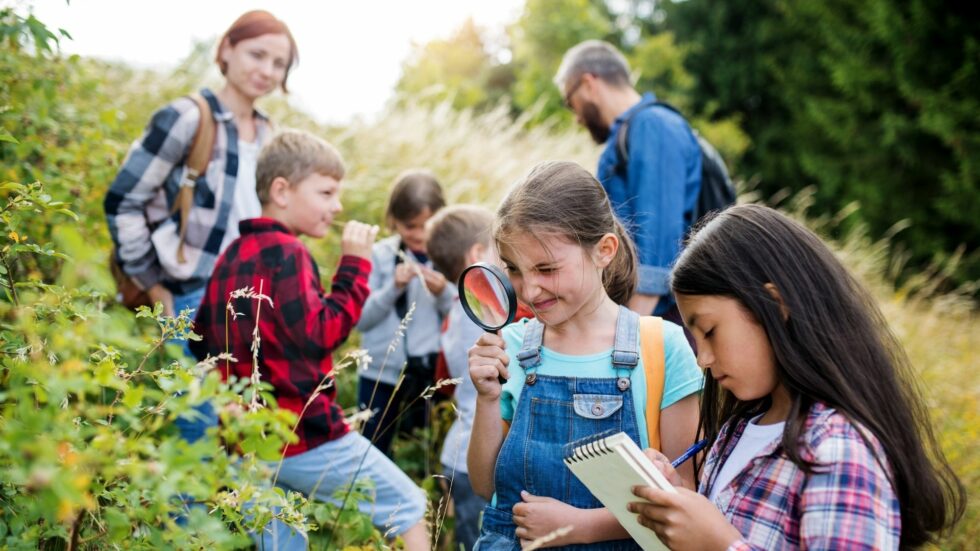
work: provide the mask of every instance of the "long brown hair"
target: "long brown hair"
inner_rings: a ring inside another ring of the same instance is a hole
[[[221,37],[215,59],[223,76],[227,70],[227,65],[221,58],[221,49],[226,42],[233,48],[240,41],[250,39],[267,34],[283,34],[288,38],[290,45],[290,58],[281,85],[282,92],[288,92],[286,85],[290,69],[298,62],[298,50],[294,39],[287,25],[269,12],[264,10],[254,10],[245,13],[236,20]]]
[[[779,380],[791,396],[791,406],[781,441],[787,457],[807,473],[815,466],[802,457],[799,445],[811,405],[822,402],[868,430],[879,441],[885,456],[877,459],[888,464],[901,513],[901,548],[917,547],[930,540],[931,535],[951,526],[962,516],[965,506],[964,491],[937,444],[928,415],[918,391],[907,355],[891,331],[872,297],[816,235],[802,225],[772,209],[757,205],[742,205],[728,209],[700,225],[675,264],[671,278],[672,292],[683,295],[728,297],[737,300],[765,330],[775,358]],[[769,408],[769,397],[743,402],[707,376],[702,397],[699,435],[714,440],[726,421],[753,416]],[[778,289],[782,304],[763,287],[771,282]],[[790,313],[785,319],[782,307]]]
[[[625,304],[634,293],[637,282],[637,261],[634,243],[614,213],[604,189],[588,171],[573,162],[548,161],[536,165],[525,179],[514,186],[498,208],[493,234],[498,246],[513,232],[549,233],[563,236],[585,248],[592,248],[606,233],[613,233],[618,237],[620,244],[615,257],[603,271],[602,280],[606,292],[616,304]]]

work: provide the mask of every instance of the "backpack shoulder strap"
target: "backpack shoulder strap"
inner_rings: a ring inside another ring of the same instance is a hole
[[[615,171],[625,175],[629,160],[629,132],[631,120],[638,110],[622,120],[617,131],[616,140],[616,148],[618,155],[618,162],[615,168]]]
[[[619,162],[616,167],[616,171],[625,174],[629,159],[629,133],[631,121],[642,109],[635,109],[633,112],[623,119],[617,132],[616,139],[616,146],[619,158]],[[668,103],[657,100],[652,102],[646,103],[643,108],[651,108],[655,106],[661,106],[674,112],[680,114],[678,110]]]
[[[200,112],[200,117],[185,165],[184,176],[180,183],[177,197],[170,214],[180,210],[180,226],[177,259],[179,263],[185,262],[183,250],[186,234],[188,217],[193,204],[195,180],[201,175],[205,173],[212,153],[216,130],[216,125],[208,101],[199,93],[193,93],[188,96],[197,106]]]
[[[649,446],[655,449],[661,449],[660,436],[660,404],[662,400],[664,389],[665,365],[665,355],[663,333],[663,321],[660,317],[644,316],[640,318],[640,347],[645,371],[647,391],[646,408],[646,419],[648,434]]]
[[[661,106],[679,115],[683,118],[683,114],[677,108],[670,104],[666,102],[658,100],[651,105]]]
[[[198,177],[206,171],[211,157],[216,131],[216,126],[209,103],[200,93],[196,92],[187,96],[196,103],[201,115],[195,135],[187,158],[186,165],[193,178]]]

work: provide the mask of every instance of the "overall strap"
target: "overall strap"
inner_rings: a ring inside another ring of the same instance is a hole
[[[544,325],[536,319],[530,319],[526,324],[524,337],[522,347],[517,356],[521,369],[527,370],[535,367],[541,363],[541,349],[543,338]]]
[[[615,369],[632,369],[638,364],[639,360],[637,341],[637,327],[639,320],[639,314],[621,305],[617,319],[614,348],[612,355],[612,362]]]
[[[643,358],[647,385],[647,398],[645,407],[649,446],[655,449],[661,449],[660,434],[660,410],[664,389],[665,365],[665,352],[663,332],[663,321],[660,317],[645,316],[640,319],[640,347]]]

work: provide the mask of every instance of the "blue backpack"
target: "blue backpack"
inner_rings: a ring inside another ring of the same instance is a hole
[[[735,204],[736,198],[736,191],[724,161],[715,148],[703,137],[696,130],[692,129],[700,147],[702,158],[702,165],[701,184],[697,202],[692,213],[691,221],[692,225],[709,212],[716,211],[721,211]],[[616,138],[616,145],[620,161],[615,170],[626,178],[629,155],[628,135],[631,118],[640,110],[636,110],[622,122]],[[660,106],[668,109],[682,116],[676,108],[664,102],[657,101],[649,106]]]

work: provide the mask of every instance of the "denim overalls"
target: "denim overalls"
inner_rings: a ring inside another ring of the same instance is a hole
[[[544,326],[535,319],[527,323],[522,348],[517,357],[526,374],[526,381],[517,404],[511,427],[498,455],[495,470],[496,503],[485,508],[480,540],[477,545],[479,551],[515,551],[520,549],[511,512],[513,506],[521,501],[520,493],[523,489],[535,495],[551,497],[578,508],[599,508],[603,506],[571,472],[563,462],[563,446],[570,442],[609,430],[626,432],[635,442],[640,443],[630,381],[630,377],[639,360],[638,339],[638,314],[620,306],[617,322],[612,360],[617,372],[617,378],[581,378],[537,375],[535,371],[541,360],[541,348]],[[598,550],[641,549],[632,540],[618,540],[589,545],[574,545],[565,548]]]

